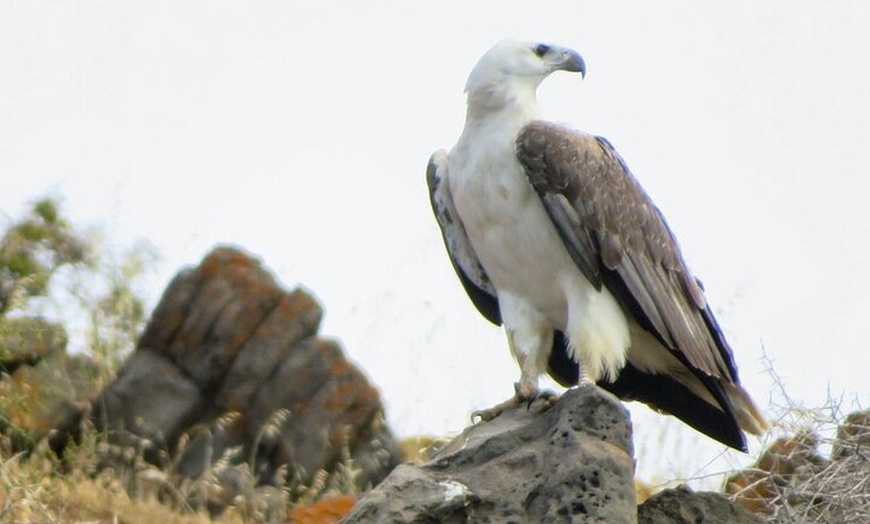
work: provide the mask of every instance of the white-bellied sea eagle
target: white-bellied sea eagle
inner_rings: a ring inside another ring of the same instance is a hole
[[[487,51],[471,72],[466,85],[467,111],[465,126],[456,145],[449,152],[437,151],[426,170],[432,205],[452,264],[475,306],[492,323],[505,325],[509,347],[521,370],[513,402],[528,401],[539,396],[538,377],[546,372],[564,386],[594,383],[626,400],[637,400],[682,419],[685,423],[731,447],[746,451],[744,431],[759,435],[770,427],[739,381],[732,353],[698,283],[686,265],[677,242],[660,213],[608,140],[538,119],[536,88],[553,71],[585,72],[585,63],[577,51],[544,43],[507,40]],[[501,407],[483,411],[486,417],[495,416]]]

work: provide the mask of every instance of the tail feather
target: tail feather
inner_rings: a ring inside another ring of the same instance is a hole
[[[614,382],[599,381],[598,385],[623,400],[637,400],[660,412],[671,414],[707,436],[740,451],[747,452],[745,431],[754,435],[761,435],[771,427],[748,393],[739,385],[698,372],[691,372],[689,367],[678,377],[672,373],[646,373],[628,362]],[[547,372],[558,382],[566,387],[576,384],[579,376],[577,363],[570,357],[566,337],[560,331],[556,331],[553,340],[553,347],[550,353]]]
[[[673,415],[698,431],[728,446],[744,452],[748,451],[745,437],[735,416],[730,410],[724,410],[695,394],[692,390],[668,375],[662,375],[643,373],[629,363],[622,371],[614,383],[599,382],[599,386],[609,391],[624,400],[634,400],[642,402],[659,411]],[[706,386],[715,389],[715,381],[711,378]],[[717,397],[721,396],[721,389],[712,393]]]
[[[652,373],[641,371],[629,361],[614,382],[599,381],[597,385],[626,401],[640,401],[661,412],[673,415],[698,431],[726,445],[744,452],[748,450],[744,432],[760,436],[771,427],[749,395],[741,386],[722,379],[718,379],[692,370],[688,365],[678,378],[674,373]],[[579,377],[578,366],[568,354],[566,337],[556,330],[552,350],[549,356],[548,372],[560,384],[567,387],[576,384]]]
[[[757,436],[761,436],[771,429],[771,425],[763,415],[758,407],[747,392],[739,385],[739,384],[725,383],[724,387],[726,395],[731,404],[734,415],[741,429],[749,433]]]

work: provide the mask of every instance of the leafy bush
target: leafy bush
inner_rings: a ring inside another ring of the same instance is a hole
[[[110,379],[123,358],[132,348],[145,319],[144,292],[139,287],[143,276],[154,264],[156,258],[155,249],[144,241],[124,250],[104,245],[96,231],[73,226],[64,217],[59,199],[45,196],[31,204],[26,215],[10,223],[0,238],[0,331],[14,336],[15,327],[8,320],[17,317],[35,317],[52,316],[54,321],[63,327],[70,339],[74,351],[89,355],[100,368],[102,381]]]

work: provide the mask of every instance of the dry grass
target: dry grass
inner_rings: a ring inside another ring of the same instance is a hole
[[[0,522],[93,523],[150,523],[173,524],[214,522],[204,510],[194,511],[190,508],[183,510],[166,501],[159,486],[155,485],[150,489],[139,489],[135,495],[128,490],[131,478],[110,469],[94,474],[95,467],[101,458],[95,445],[96,439],[91,438],[88,443],[70,451],[67,462],[60,460],[41,444],[28,456],[23,453],[9,454],[8,442],[0,443]],[[240,523],[245,521],[229,512],[220,522]],[[136,474],[141,482],[149,470],[143,467]]]
[[[354,469],[348,453],[334,473],[318,472],[307,486],[297,481],[285,484],[286,469],[278,470],[271,486],[259,485],[249,463],[239,460],[241,449],[230,449],[198,478],[190,479],[171,473],[173,464],[169,459],[162,469],[145,461],[144,452],[151,443],[130,441],[128,446],[111,444],[91,427],[83,428],[81,442],[67,448],[62,459],[55,456],[44,442],[29,453],[11,453],[12,443],[8,436],[0,435],[0,522],[91,523],[158,523],[162,524],[203,523],[251,524],[285,522],[329,524],[336,522],[351,506],[356,497],[353,480]],[[277,424],[283,419],[277,415],[272,423]],[[229,423],[233,418],[229,416],[224,419]]]
[[[772,409],[780,414],[774,425],[779,438],[769,444],[753,466],[732,476],[726,484],[726,492],[748,509],[764,516],[766,522],[774,524],[810,524],[819,523],[870,524],[870,410],[863,410],[857,398],[835,397],[831,395],[823,406],[808,408],[789,396],[777,375],[770,366],[770,373],[779,389],[780,404]]]
[[[759,458],[754,467],[735,474],[730,479],[725,489],[734,499],[748,509],[764,516],[767,522],[776,524],[817,523],[865,524],[870,522],[870,447],[868,441],[870,426],[865,424],[863,441],[836,438],[830,443],[837,452],[828,457],[818,453],[823,440],[813,433],[803,433],[791,438],[782,438],[773,443]],[[864,411],[865,422],[869,414]]]
[[[865,524],[870,522],[870,478],[867,457],[855,457],[855,460],[834,461],[812,475],[789,484],[782,492],[779,499],[774,501],[774,505],[777,509],[768,521],[774,523],[818,523]]]

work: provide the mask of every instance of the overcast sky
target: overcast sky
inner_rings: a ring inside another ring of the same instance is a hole
[[[196,263],[217,243],[237,244],[260,257],[289,287],[302,283],[320,299],[327,312],[322,332],[341,339],[350,357],[364,368],[384,396],[389,421],[400,436],[458,433],[471,412],[508,398],[518,374],[501,332],[478,315],[454,276],[429,207],[424,170],[430,153],[457,141],[464,118],[463,86],[471,67],[488,47],[506,37],[525,37],[573,47],[587,60],[587,78],[558,73],[544,83],[538,98],[547,117],[609,138],[666,215],[733,345],[744,383],[763,406],[778,395],[761,355],[769,356],[792,398],[811,407],[833,394],[851,407],[869,400],[867,325],[870,320],[870,209],[866,204],[870,118],[870,4],[861,1],[611,2],[360,2],[328,2],[0,2],[0,221],[20,215],[28,202],[46,193],[61,196],[75,224],[103,224],[119,246],[147,238],[163,256],[150,284],[151,306],[179,267]],[[701,449],[692,465],[672,465],[676,475],[708,474],[722,447],[642,409],[632,409],[641,452],[663,438],[675,450],[689,442]],[[641,473],[652,474],[641,458]]]

